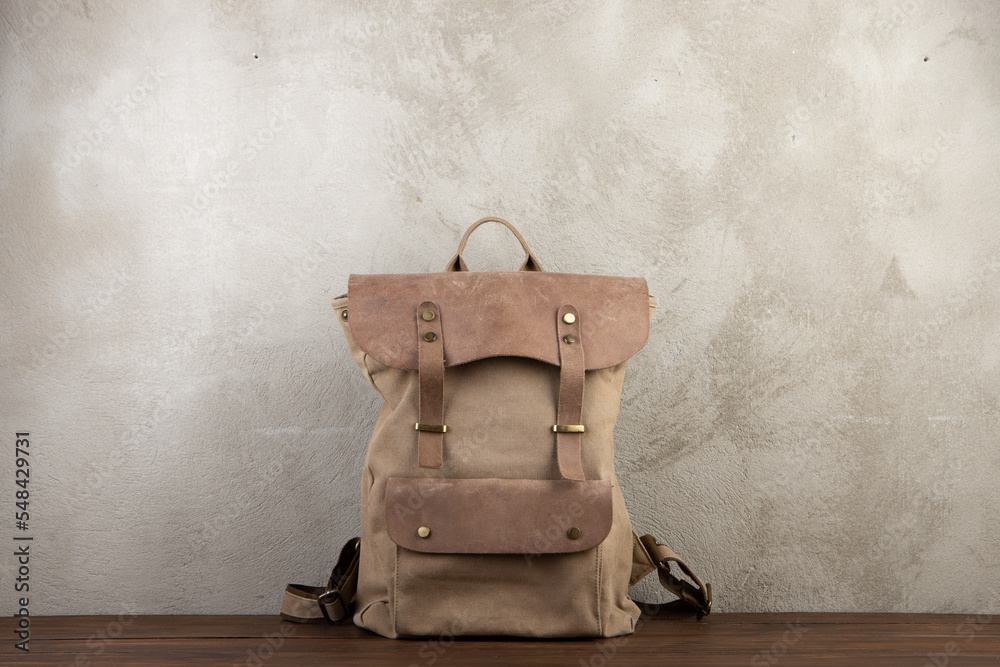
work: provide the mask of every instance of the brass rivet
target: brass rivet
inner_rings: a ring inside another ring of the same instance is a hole
[[[341,312],[341,316],[344,321],[348,320],[348,311],[349,310],[345,309]]]
[[[437,337],[436,333],[432,332],[426,332],[423,337],[425,341],[429,342],[433,342]]]
[[[577,320],[574,314],[570,312],[566,312],[562,318],[565,323],[572,324]]]
[[[575,343],[577,340],[575,336],[571,334],[567,334],[567,335],[563,337],[563,339],[566,343],[571,344]]]
[[[572,527],[568,530],[567,534],[568,538],[574,540],[579,539],[581,535],[581,530],[577,527]]]
[[[425,538],[429,537],[431,532],[429,527],[422,526],[417,529],[417,535],[421,538]]]
[[[426,321],[432,321],[435,317],[435,313],[429,309],[422,312],[422,319]]]

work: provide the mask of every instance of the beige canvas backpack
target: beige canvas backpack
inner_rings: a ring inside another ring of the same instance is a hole
[[[346,545],[326,587],[287,586],[281,617],[297,622],[348,620],[386,637],[457,635],[504,635],[534,637],[612,637],[633,632],[641,610],[628,596],[628,588],[656,569],[661,583],[701,617],[711,610],[711,590],[667,547],[633,532],[615,473],[612,438],[627,360],[645,345],[655,304],[644,279],[545,272],[513,225],[499,218],[483,218],[469,228],[444,273],[350,275],[347,294],[332,303],[355,362],[384,401],[369,446],[361,487],[362,535]],[[500,222],[516,235],[527,255],[517,272],[469,272],[462,255],[470,234],[485,221]],[[672,575],[670,564],[675,562],[691,582]]]

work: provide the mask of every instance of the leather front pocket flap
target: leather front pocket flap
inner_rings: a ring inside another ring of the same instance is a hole
[[[461,479],[417,478],[389,478],[386,488],[386,524],[389,537],[398,545],[411,550],[429,553],[517,554],[569,553],[587,550],[600,544],[609,534],[612,523],[612,489],[610,481],[597,480]]]

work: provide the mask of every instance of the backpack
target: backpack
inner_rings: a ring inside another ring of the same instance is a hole
[[[645,345],[656,300],[649,296],[645,279],[545,272],[519,232],[507,221],[491,217],[478,220],[466,232],[444,273],[350,275],[347,294],[332,302],[354,360],[384,401],[370,442],[361,485],[362,536],[347,542],[326,586],[288,585],[280,613],[285,620],[300,622],[348,620],[388,638],[451,635],[500,635],[530,637],[612,637],[632,633],[641,612],[627,590],[656,569],[661,583],[701,618],[711,610],[711,589],[669,548],[633,531],[615,473],[612,438],[627,362]],[[488,220],[503,224],[515,234],[527,256],[517,272],[470,272],[462,256],[471,232]],[[670,563],[675,563],[690,581],[674,576]]]

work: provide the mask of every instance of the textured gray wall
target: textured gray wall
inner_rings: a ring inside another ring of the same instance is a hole
[[[501,215],[517,223],[548,270],[645,276],[660,305],[649,344],[634,360],[627,378],[617,441],[621,480],[636,524],[669,542],[714,584],[719,611],[990,611],[1000,598],[999,349],[1000,10],[995,2],[923,0],[701,3],[548,1],[415,3],[97,2],[34,0],[0,5],[0,104],[2,221],[0,479],[3,535],[13,536],[13,432],[31,431],[32,613],[273,613],[285,581],[322,582],[341,542],[358,531],[360,465],[379,402],[351,361],[329,304],[354,272],[420,272],[441,270],[466,226],[482,215]],[[468,256],[472,268],[510,269],[521,259],[512,238],[496,225],[474,235]],[[13,609],[13,558],[0,556],[0,611]]]

